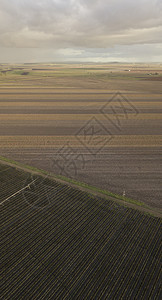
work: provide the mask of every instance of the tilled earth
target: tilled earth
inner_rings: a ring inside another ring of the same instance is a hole
[[[162,190],[162,160],[161,156],[162,136],[162,90],[159,82],[148,82],[139,80],[135,82],[129,81],[126,87],[126,80],[123,80],[123,90],[119,93],[102,87],[98,89],[89,82],[90,89],[87,89],[88,81],[86,81],[86,87],[72,88],[61,88],[42,86],[38,88],[30,86],[17,84],[9,85],[1,84],[0,89],[0,155],[20,161],[54,173],[70,177],[107,190],[139,200],[156,208],[161,208]],[[115,81],[114,86],[119,82]],[[120,89],[122,84],[120,80]]]

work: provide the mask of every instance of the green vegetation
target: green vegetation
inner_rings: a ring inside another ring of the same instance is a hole
[[[86,188],[92,191],[98,192],[104,195],[109,196],[110,196],[117,199],[122,200],[129,203],[135,204],[140,206],[147,207],[144,203],[139,201],[135,200],[125,197],[116,194],[105,190],[103,190],[99,188],[89,185],[85,183],[76,181],[77,180],[70,179],[66,177],[58,175],[56,175],[56,177],[64,180],[64,181],[72,183],[78,186]]]
[[[137,210],[131,209],[118,204],[113,201],[102,198],[77,189],[73,187],[39,175],[33,175],[29,172],[25,172],[21,169],[0,164],[0,169],[1,209],[0,225],[2,229],[1,234],[1,254],[0,258],[2,279],[1,299],[21,299],[24,294],[30,299],[67,299],[160,299],[160,232],[161,220],[144,214]]]
[[[12,77],[17,76],[23,76],[27,75],[33,77],[52,77],[56,78],[67,77],[77,77],[93,79],[99,80],[100,79],[106,80],[110,79],[129,80],[135,80],[144,79],[150,76],[145,72],[139,74],[138,72],[130,72],[113,70],[114,69],[110,67],[112,66],[106,67],[106,66],[102,68],[98,67],[99,68],[93,67],[83,67],[67,68],[67,66],[59,68],[57,67],[53,67],[52,69],[34,68],[31,67],[25,68],[21,70],[18,69],[4,70],[1,71],[1,75],[5,75],[12,78]],[[156,77],[157,76],[161,76],[157,73]]]
[[[68,178],[64,176],[53,174],[41,169],[38,169],[32,166],[26,165],[4,157],[0,156],[0,160],[3,161],[10,163],[18,167],[23,168],[30,171],[30,170],[36,173],[41,175],[45,175],[50,177],[50,179],[60,179],[66,183],[69,183],[74,185],[74,187],[78,188],[80,187],[85,189],[91,193],[93,192],[98,193],[99,193],[101,197],[103,194],[104,198],[106,195],[106,199],[115,199],[120,201],[118,202],[125,206],[128,204],[132,204],[135,205],[138,210],[138,207],[146,208],[146,214],[149,214],[154,216],[154,210],[142,202],[132,199],[101,189],[94,186],[89,185],[85,183],[74,180],[75,179]]]
[[[92,186],[88,185],[88,184],[71,179],[64,176],[53,174],[50,173],[50,175],[51,175],[55,178],[58,178],[70,183],[77,185],[75,186],[86,188],[92,191],[98,192],[104,195],[113,197],[120,200],[130,203],[145,207],[148,207],[142,202],[118,195],[114,193]],[[35,171],[41,174],[48,175],[49,173],[47,171],[40,169],[35,168],[35,167],[19,163],[7,158],[0,156],[0,160],[2,160],[25,168],[30,170]]]

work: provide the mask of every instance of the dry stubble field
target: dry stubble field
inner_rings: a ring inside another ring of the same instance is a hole
[[[22,65],[0,65],[0,154],[7,157],[59,174],[76,179],[119,194],[124,192],[127,196],[144,202],[156,208],[160,208],[162,175],[161,161],[162,131],[162,83],[162,65],[127,65],[121,64],[99,65],[53,65],[35,65],[26,64]]]

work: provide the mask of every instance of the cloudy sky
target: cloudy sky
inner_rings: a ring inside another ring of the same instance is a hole
[[[7,62],[47,62],[78,61],[109,62],[113,61],[128,62],[162,62],[162,0],[34,0],[0,0],[0,63]]]

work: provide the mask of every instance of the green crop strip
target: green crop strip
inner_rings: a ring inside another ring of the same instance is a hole
[[[90,190],[91,191],[98,192],[104,195],[112,197],[116,199],[121,200],[125,203],[125,202],[137,205],[142,207],[149,208],[144,203],[130,198],[124,197],[120,195],[113,193],[109,191],[103,190],[99,188],[92,186],[89,185],[85,183],[77,181],[73,179],[68,178],[64,176],[52,174],[44,170],[33,167],[28,165],[22,164],[13,160],[0,156],[0,160],[5,161],[9,163],[11,163],[17,166],[23,167],[32,171],[34,171],[40,173],[44,175],[49,175],[53,177],[53,178],[57,178],[62,180],[68,183],[71,183],[79,187],[82,187]]]

